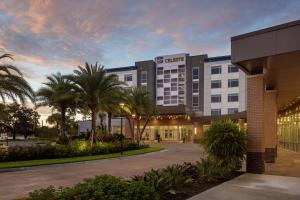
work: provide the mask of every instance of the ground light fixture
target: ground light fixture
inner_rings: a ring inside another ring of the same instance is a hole
[[[123,112],[123,108],[125,104],[122,102],[118,105],[120,105],[120,111],[121,125],[121,129],[120,133],[121,133],[120,139],[121,145],[121,155],[123,155],[123,115],[122,117]]]

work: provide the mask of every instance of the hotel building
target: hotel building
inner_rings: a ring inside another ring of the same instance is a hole
[[[154,60],[138,61],[132,66],[106,69],[108,74],[112,73],[117,75],[120,81],[124,81],[128,88],[137,86],[146,87],[157,106],[160,115],[151,119],[145,131],[144,136],[145,140],[155,140],[155,135],[159,133],[163,141],[192,141],[200,137],[203,131],[210,122],[214,119],[230,117],[236,119],[245,118],[245,74],[231,63],[230,56],[209,57],[205,54],[192,56],[186,53],[158,56]],[[120,119],[116,117],[112,121],[112,132],[120,132]],[[128,136],[130,136],[129,126],[125,124],[123,132]],[[80,132],[84,132],[88,129],[83,122],[80,126]],[[129,121],[124,120],[126,124]]]

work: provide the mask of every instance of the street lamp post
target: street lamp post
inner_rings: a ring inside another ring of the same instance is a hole
[[[123,119],[122,115],[123,111],[124,103],[120,103],[120,110],[121,124],[121,137],[120,135],[121,139],[120,137],[121,145],[121,155],[123,155]]]

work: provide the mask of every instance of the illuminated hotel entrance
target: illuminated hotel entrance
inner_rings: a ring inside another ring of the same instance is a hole
[[[279,147],[293,151],[298,152],[300,152],[300,105],[296,106],[293,107],[293,108],[279,114],[278,121],[278,143]]]
[[[144,138],[145,140],[149,140],[152,141],[158,139],[155,137],[159,134],[162,141],[183,141],[188,142],[192,141],[192,139],[194,127],[193,125],[163,125],[161,126],[149,126],[145,129]]]

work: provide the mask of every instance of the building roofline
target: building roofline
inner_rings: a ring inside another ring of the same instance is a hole
[[[138,68],[135,66],[128,66],[124,67],[120,67],[114,68],[108,68],[104,70],[107,70],[105,71],[109,73],[112,72],[117,72],[128,71],[135,70]]]
[[[300,20],[295,20],[297,21],[294,21],[277,25],[270,27],[247,33],[231,37],[231,41],[233,41],[249,37],[266,33],[276,31],[282,29],[283,29],[294,26],[300,25]]]
[[[204,59],[204,62],[215,62],[220,61],[231,60],[231,56],[230,55],[227,55],[223,56],[209,57]]]

